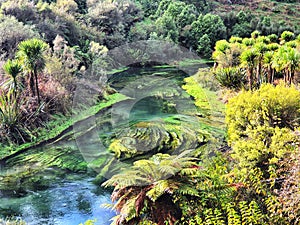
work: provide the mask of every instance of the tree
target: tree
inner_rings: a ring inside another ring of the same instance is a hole
[[[4,71],[10,76],[12,77],[13,81],[13,88],[14,96],[16,99],[17,95],[17,76],[21,71],[21,67],[20,63],[16,60],[11,60],[9,59],[3,66]]]
[[[199,39],[198,44],[197,53],[198,51],[198,53],[206,58],[210,58],[211,54],[211,42],[209,36],[206,34],[205,34]]]
[[[264,55],[264,54],[267,50],[267,48],[265,44],[261,42],[260,42],[258,43],[257,43],[253,46],[256,53],[257,67],[256,75],[257,83],[260,84],[261,82],[261,74],[262,62]]]
[[[294,36],[294,33],[289,31],[284,31],[281,35],[280,40],[281,38],[282,43],[285,43],[290,41],[293,40]]]
[[[158,28],[158,33],[168,40],[170,40],[176,43],[178,42],[179,34],[178,28],[177,27],[172,17],[168,15],[164,15],[164,16],[157,19],[156,22],[155,22]]]
[[[36,92],[38,99],[38,104],[40,104],[40,95],[38,85],[38,73],[44,69],[45,65],[45,60],[43,54],[46,49],[47,45],[43,40],[37,39],[33,38],[35,39],[31,39],[23,41],[18,45],[18,49],[17,56],[25,70],[27,70],[29,74],[29,83],[31,91],[34,97]]]
[[[300,67],[300,54],[296,49],[288,47],[287,49],[286,56],[286,65],[288,73],[288,74],[287,82],[291,85],[294,80],[295,71],[299,69]]]
[[[226,28],[224,24],[222,19],[217,15],[210,14],[202,15],[203,14],[199,15],[198,19],[191,24],[191,30],[192,34],[194,37],[194,47],[197,48],[198,44],[198,40],[205,34],[207,34],[211,41],[211,47],[210,45],[211,49],[216,42],[216,41],[225,38],[226,34]]]
[[[293,81],[295,72],[300,66],[300,54],[296,49],[289,47],[285,46],[281,46],[278,50],[274,56],[273,66],[276,70],[278,72],[284,71],[284,81],[287,83],[291,84]]]
[[[274,69],[272,67],[273,62],[273,58],[274,52],[273,51],[269,51],[265,53],[263,57],[263,66],[267,71],[267,81],[268,83],[272,83],[274,80]]]
[[[252,49],[248,49],[243,52],[242,53],[240,58],[241,60],[241,64],[246,67],[247,71],[247,76],[248,80],[249,88],[252,89],[254,81],[254,73],[255,63],[257,55],[257,53]]]

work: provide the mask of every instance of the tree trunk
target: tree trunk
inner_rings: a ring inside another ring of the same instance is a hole
[[[35,86],[37,94],[38,100],[38,101],[39,106],[41,101],[40,100],[40,95],[38,85],[38,80],[36,68],[34,70],[35,84]]]
[[[248,81],[250,90],[252,90],[253,82],[253,68],[248,68],[247,75],[248,73],[247,77],[248,75]]]
[[[267,78],[267,82],[270,83],[272,82],[272,70],[271,66],[268,66]]]
[[[17,84],[16,77],[13,77],[14,87],[14,89],[13,89],[15,100],[17,97]]]
[[[290,73],[290,86],[294,81],[294,70],[291,70]]]
[[[289,70],[287,69],[285,69],[284,81],[287,85],[289,81]]]
[[[30,71],[29,76],[29,85],[32,95],[33,98],[36,94],[35,94],[34,79],[32,71]]]
[[[256,76],[257,82],[260,86],[261,82],[261,63],[259,62],[257,66]]]

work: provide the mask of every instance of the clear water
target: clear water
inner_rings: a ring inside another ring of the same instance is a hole
[[[110,203],[110,192],[92,183],[92,178],[83,178],[82,174],[71,181],[66,179],[58,181],[55,179],[50,187],[44,190],[29,191],[25,194],[20,193],[10,194],[5,194],[0,191],[0,217],[19,217],[26,221],[28,225],[77,225],[91,219],[96,219],[96,225],[106,225],[110,224],[110,219],[116,214],[112,210],[101,207],[102,204]],[[156,77],[165,76],[169,79],[171,86],[173,85],[178,91],[181,87],[183,78],[188,75],[183,72],[173,68],[160,69],[152,68],[140,69],[134,68],[111,77],[110,84],[118,91],[123,89],[139,77],[152,75],[155,72],[159,72]],[[174,114],[179,113],[175,109],[168,112],[162,109],[162,102],[151,96],[149,97],[146,96],[138,102],[130,109],[129,121],[142,121],[165,117]],[[93,143],[87,143],[87,147],[91,147]]]
[[[89,219],[96,219],[96,225],[110,225],[110,220],[115,214],[114,212],[101,206],[103,204],[110,203],[110,193],[97,186],[92,183],[91,179],[81,179],[83,180],[69,181],[63,180],[56,184],[46,190],[31,192],[24,196],[13,197],[11,196],[1,197],[0,206],[0,214],[10,216],[14,215],[17,219],[19,217],[26,221],[30,225],[77,225],[84,222]]]

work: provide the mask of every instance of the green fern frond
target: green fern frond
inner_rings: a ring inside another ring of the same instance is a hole
[[[171,165],[166,165],[160,164],[159,169],[158,167],[159,172],[165,176],[165,177],[169,176],[174,175],[179,171],[179,169]]]
[[[168,180],[163,180],[156,182],[154,187],[146,193],[147,197],[149,197],[153,202],[155,201],[161,196],[165,193],[169,193],[169,194],[173,193],[173,190],[178,188],[179,187],[175,183]]]
[[[176,190],[177,193],[181,195],[188,195],[193,196],[200,197],[198,190],[197,190],[193,187],[186,185],[182,185],[184,186],[180,186],[178,190]]]
[[[197,170],[199,169],[196,168],[184,168],[180,171],[180,175],[185,176],[193,176],[197,174]]]
[[[112,209],[114,206],[114,204],[104,203],[103,204],[102,203],[100,207],[106,209]]]

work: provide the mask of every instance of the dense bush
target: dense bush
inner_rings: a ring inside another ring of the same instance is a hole
[[[14,56],[18,43],[23,40],[35,37],[39,37],[39,34],[35,31],[33,26],[28,25],[24,25],[23,23],[18,21],[15,17],[11,16],[0,16],[0,34],[1,32],[0,39],[0,55],[4,56],[5,58]]]
[[[251,91],[243,92],[229,101],[227,106],[226,115],[226,122],[228,126],[228,142],[233,148],[233,157],[239,161],[244,166],[256,166],[263,167],[270,163],[275,163],[279,160],[284,158],[285,154],[291,150],[295,141],[295,137],[291,132],[299,126],[300,110],[300,92],[294,87],[286,87],[282,84],[275,87],[269,84],[262,86],[260,89],[252,93]]]

